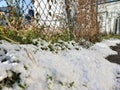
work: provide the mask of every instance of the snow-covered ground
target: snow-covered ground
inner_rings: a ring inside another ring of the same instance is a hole
[[[109,46],[113,46],[120,42],[120,40],[115,39],[111,39],[109,40],[103,41],[94,45],[87,49],[82,47],[72,41],[68,43],[61,42],[66,45],[68,49],[61,49],[61,47],[57,46],[57,53],[52,52],[48,49],[44,49],[40,47],[47,45],[47,43],[43,41],[44,42],[39,42],[41,43],[36,46],[32,45],[24,45],[12,44],[6,41],[0,41],[0,86],[2,90],[120,90],[120,81],[119,79],[115,77],[120,77],[120,66],[116,64],[111,63],[104,58],[108,56],[109,55],[118,53],[114,51],[109,48]],[[9,87],[5,84],[3,84],[3,80],[7,80],[5,79],[12,76],[13,72],[19,73],[20,79],[19,77],[20,81],[18,82],[16,81],[12,87]]]

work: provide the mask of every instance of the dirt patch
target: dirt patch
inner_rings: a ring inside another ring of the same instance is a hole
[[[105,58],[107,59],[107,60],[113,63],[115,63],[120,64],[120,44],[115,45],[117,46],[110,46],[111,49],[118,52],[118,54],[116,55],[111,55]]]

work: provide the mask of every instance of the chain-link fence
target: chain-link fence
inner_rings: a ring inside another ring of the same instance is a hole
[[[0,12],[4,12],[6,17],[5,20],[1,20],[6,24],[6,26],[12,27],[12,26],[18,29],[19,29],[24,26],[25,27],[36,26],[41,27],[47,27],[47,28],[52,30],[54,29],[58,30],[59,29],[67,29],[71,30],[75,37],[80,37],[83,35],[89,37],[90,35],[90,37],[98,32],[97,12],[97,0],[0,0]],[[0,20],[2,19],[1,17]]]
[[[69,0],[71,1],[67,0],[0,0],[0,6],[1,4],[0,11],[3,11],[9,18],[14,17],[11,15],[15,14],[17,15],[13,15],[19,17],[20,17],[24,19],[24,22],[22,22],[23,25],[28,23],[29,22],[36,23],[36,25],[42,25],[53,28],[51,27],[57,28],[55,27],[65,28],[71,25],[69,24],[72,24],[73,25],[76,18],[76,5],[75,0]]]

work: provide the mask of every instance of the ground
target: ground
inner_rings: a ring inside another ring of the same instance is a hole
[[[2,40],[0,42],[0,90],[120,90],[120,65],[113,63],[109,62],[106,58],[110,55],[117,55],[117,52],[111,49],[110,47],[112,46],[116,46],[116,44],[120,44],[120,40],[118,39],[112,39],[108,40],[104,40],[93,45],[88,48],[85,48],[81,46],[73,41],[68,42],[64,42],[60,41],[61,42],[54,44],[56,45],[49,45],[49,43],[41,40],[40,39],[37,46],[30,44],[15,44]]]
[[[120,65],[120,44],[115,45],[117,46],[110,46],[111,49],[115,51],[117,51],[118,54],[114,55],[111,55],[106,58],[108,60],[113,63],[116,63]]]

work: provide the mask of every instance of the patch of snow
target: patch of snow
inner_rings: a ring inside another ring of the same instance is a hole
[[[118,39],[112,39],[108,40],[105,40],[99,43],[97,43],[89,49],[94,50],[101,54],[103,57],[106,57],[110,55],[117,54],[117,52],[110,49],[110,46],[114,46],[118,43],[120,43],[120,40]]]
[[[115,64],[113,64],[106,60],[104,57],[111,54],[117,54],[117,53],[109,48],[109,46],[114,45],[115,45],[120,42],[120,40],[116,40],[110,39],[112,40],[108,40],[98,43],[95,44],[95,45],[88,49],[83,48],[79,47],[79,51],[73,48],[77,46],[76,42],[74,47],[71,43],[71,42],[66,44],[72,49],[70,50],[59,50],[62,52],[57,53],[53,53],[48,50],[47,51],[43,51],[38,44],[38,46],[30,45],[22,45],[12,44],[5,41],[0,41],[1,42],[0,47],[2,47],[8,52],[4,55],[3,55],[4,53],[2,49],[1,48],[0,53],[4,56],[10,57],[4,62],[0,62],[0,82],[1,81],[6,77],[11,75],[8,71],[10,70],[21,73],[20,76],[21,80],[20,84],[24,87],[25,90],[117,90],[114,88],[119,88],[119,83],[116,82],[116,76],[119,75],[115,73],[119,70],[120,70],[120,67]],[[22,88],[21,86],[16,83],[13,87],[9,88],[4,86],[3,90],[21,90]],[[43,41],[43,44],[47,45],[47,43]],[[1,56],[0,55],[0,61],[2,60]]]

